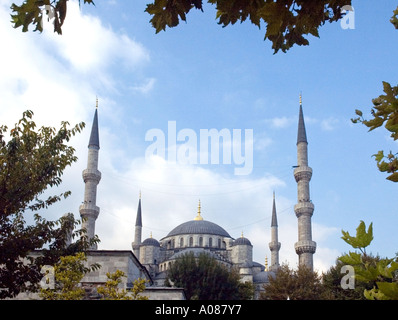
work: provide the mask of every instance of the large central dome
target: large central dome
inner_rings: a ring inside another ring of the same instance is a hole
[[[231,238],[227,231],[218,225],[209,221],[201,220],[192,220],[194,221],[189,221],[181,224],[176,227],[170,231],[167,237],[186,234],[209,234],[222,236]]]

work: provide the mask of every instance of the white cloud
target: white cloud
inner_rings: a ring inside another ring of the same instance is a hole
[[[83,73],[91,72],[104,69],[108,67],[115,67],[116,63],[128,68],[136,68],[141,62],[149,60],[149,55],[144,46],[130,39],[127,35],[114,32],[110,27],[103,26],[99,18],[89,15],[83,15],[76,1],[69,1],[68,6],[68,13],[63,26],[63,32],[62,36],[54,34],[50,22],[44,32],[51,42],[56,44],[55,50],[74,68]]]
[[[156,80],[155,78],[149,78],[143,83],[132,87],[132,91],[135,92],[145,94],[149,93],[153,88],[155,84]]]
[[[254,149],[257,151],[263,151],[274,142],[273,141],[271,138],[267,137],[265,133],[259,133],[261,134],[256,134],[254,138]]]
[[[321,126],[322,130],[327,131],[331,131],[335,129],[337,124],[339,123],[339,120],[335,118],[331,117],[328,118],[321,121]]]
[[[13,124],[20,118],[23,110],[30,109],[34,111],[36,120],[42,124],[58,126],[63,119],[75,123],[91,118],[97,92],[101,92],[105,95],[114,89],[115,78],[109,67],[113,67],[121,69],[138,68],[149,60],[149,54],[143,45],[132,40],[127,35],[114,32],[110,27],[105,27],[97,17],[81,14],[77,1],[69,1],[67,18],[63,27],[63,36],[58,35],[47,29],[41,34],[32,32],[22,33],[21,28],[13,29],[9,18],[11,1],[2,1],[0,5],[0,37],[4,45],[0,53],[0,68],[1,72],[0,85],[0,116],[2,123]],[[115,110],[109,110],[111,116]]]
[[[176,163],[170,163],[160,157],[155,156],[148,159],[140,158],[132,159],[129,167],[123,174],[111,166],[110,155],[105,154],[102,158],[102,179],[98,187],[98,204],[102,210],[96,224],[96,231],[102,241],[99,247],[103,249],[129,249],[134,238],[134,227],[140,189],[142,193],[143,240],[152,234],[154,238],[159,240],[167,235],[173,228],[182,223],[191,220],[196,216],[198,200],[201,200],[203,218],[218,224],[222,227],[234,238],[238,238],[243,232],[253,245],[253,259],[263,265],[266,255],[270,261],[270,253],[268,245],[270,241],[270,229],[272,206],[272,191],[283,187],[285,183],[272,175],[259,178],[226,177],[209,169],[194,165],[183,165]],[[279,240],[282,244],[280,255],[280,262],[287,262],[293,268],[297,267],[298,258],[294,249],[294,244],[297,240],[297,220],[293,209],[294,203],[282,196],[277,196],[277,206],[279,230]],[[338,252],[322,244],[337,231],[319,224],[313,224],[314,240],[320,241],[314,259],[315,270],[325,271],[333,264]]]
[[[277,128],[285,128],[289,126],[293,123],[293,118],[283,117],[276,117],[270,120],[269,120],[272,126],[272,127]]]

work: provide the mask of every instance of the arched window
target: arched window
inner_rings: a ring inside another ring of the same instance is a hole
[[[180,238],[180,242],[179,246],[182,247],[184,246],[184,238]]]
[[[192,247],[193,247],[193,237],[190,237],[189,240],[189,246]]]
[[[218,248],[221,248],[221,240],[219,237],[218,242]]]
[[[199,246],[202,247],[203,247],[203,237],[199,237]]]
[[[209,238],[209,247],[212,247],[213,245],[213,239],[211,238]]]
[[[171,248],[174,248],[175,246],[175,239],[172,239],[171,246]]]

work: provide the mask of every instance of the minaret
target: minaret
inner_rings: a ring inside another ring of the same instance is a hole
[[[141,202],[141,191],[139,195],[139,200],[137,212],[135,227],[135,232],[134,241],[132,244],[132,246],[134,253],[138,260],[139,260],[140,256],[140,250],[142,235],[142,221]]]
[[[82,228],[86,228],[88,240],[94,238],[95,232],[95,222],[99,214],[100,208],[96,206],[97,186],[101,178],[101,173],[98,169],[98,159],[100,146],[99,145],[98,116],[98,98],[96,101],[96,108],[93,121],[91,133],[88,146],[88,155],[87,168],[83,172],[83,178],[85,185],[84,201],[82,205],[80,205],[79,211],[83,221],[82,224]],[[88,249],[97,250],[97,245],[95,244]]]
[[[275,193],[273,193],[273,206],[272,210],[271,231],[271,243],[270,241],[269,246],[271,253],[271,263],[270,270],[272,271],[276,271],[279,267],[279,252],[281,245],[281,244],[278,240],[278,228],[276,211],[275,198]]]
[[[294,172],[294,176],[297,183],[298,201],[294,208],[295,213],[298,219],[298,242],[295,243],[295,250],[299,257],[299,266],[305,266],[311,270],[313,270],[313,255],[316,250],[316,242],[312,241],[312,235],[311,218],[315,207],[310,199],[309,183],[312,176],[312,170],[308,165],[308,145],[302,107],[301,94],[300,97],[300,104],[297,141],[297,166]]]

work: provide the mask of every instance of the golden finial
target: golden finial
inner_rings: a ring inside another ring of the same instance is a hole
[[[150,233],[150,238],[152,238],[152,230]]]
[[[96,97],[96,109],[98,109],[98,97]]]
[[[302,106],[302,94],[300,91],[299,100],[300,106]]]
[[[268,259],[266,255],[265,260],[265,271],[268,271]]]
[[[197,216],[193,219],[197,221],[203,220],[203,218],[201,216],[201,207],[200,198],[199,200],[198,209]]]
[[[139,192],[139,198],[141,201],[141,189]]]
[[[242,230],[241,234],[241,238],[243,238],[244,237],[243,232]]]

